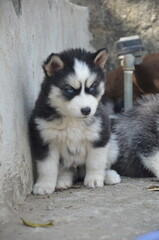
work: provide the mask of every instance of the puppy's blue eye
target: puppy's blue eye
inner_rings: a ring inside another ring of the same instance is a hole
[[[73,94],[74,93],[74,89],[72,88],[69,88],[65,89],[65,92],[68,94]]]
[[[89,92],[94,92],[95,91],[95,87],[93,86],[92,86],[89,88]]]

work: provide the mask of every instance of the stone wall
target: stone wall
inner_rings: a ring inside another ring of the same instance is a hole
[[[159,13],[159,0],[96,0],[71,0],[71,1],[80,5],[88,6],[90,13],[90,23],[89,27],[93,37],[92,44],[95,49],[98,49],[103,47],[107,47],[109,51],[110,55],[108,63],[108,69],[112,70],[115,65],[119,64],[115,53],[114,43],[121,37],[135,35],[139,35],[143,42],[144,47],[150,52],[159,52]]]
[[[18,203],[23,202],[24,198],[31,192],[32,186],[32,168],[28,136],[28,130],[27,126],[29,117],[39,90],[40,84],[43,78],[43,72],[41,66],[44,59],[52,52],[58,52],[67,48],[76,47],[84,47],[90,50],[90,34],[88,28],[88,11],[86,7],[80,7],[75,5],[64,0],[13,0],[1,0],[0,3],[0,92],[0,216],[6,216],[7,209]]]

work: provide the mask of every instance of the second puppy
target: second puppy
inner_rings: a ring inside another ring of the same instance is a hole
[[[133,177],[151,177],[155,176],[159,179],[159,94],[151,95],[143,96],[142,99],[139,99],[133,109],[129,111],[122,114],[116,121],[113,126],[111,140],[110,144],[111,157],[112,155],[113,149],[119,149],[114,152],[114,156],[113,160],[116,163],[111,167],[116,170],[117,170],[119,174],[126,176]]]

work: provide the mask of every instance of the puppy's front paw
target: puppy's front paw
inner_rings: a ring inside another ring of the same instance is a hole
[[[121,182],[121,178],[119,174],[114,170],[107,170],[105,174],[105,184],[117,184]]]
[[[86,174],[86,176],[84,180],[84,185],[89,188],[102,187],[104,186],[104,180],[103,176],[96,174]]]
[[[66,178],[59,178],[57,182],[56,189],[59,190],[63,189],[67,189],[72,186],[72,179]]]
[[[54,192],[55,188],[55,187],[51,179],[49,180],[50,179],[45,180],[47,179],[38,181],[37,182],[34,186],[33,189],[33,194],[37,195],[52,194]]]

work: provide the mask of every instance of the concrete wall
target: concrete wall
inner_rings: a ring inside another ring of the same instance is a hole
[[[90,36],[88,28],[88,12],[86,7],[79,7],[65,0],[1,0],[0,3],[0,216],[5,216],[8,208],[18,203],[22,203],[27,194],[31,193],[32,185],[32,170],[27,127],[28,119],[38,93],[40,84],[43,78],[43,74],[41,64],[46,57],[52,52],[57,52],[67,48],[76,47],[82,47],[90,49]]]

